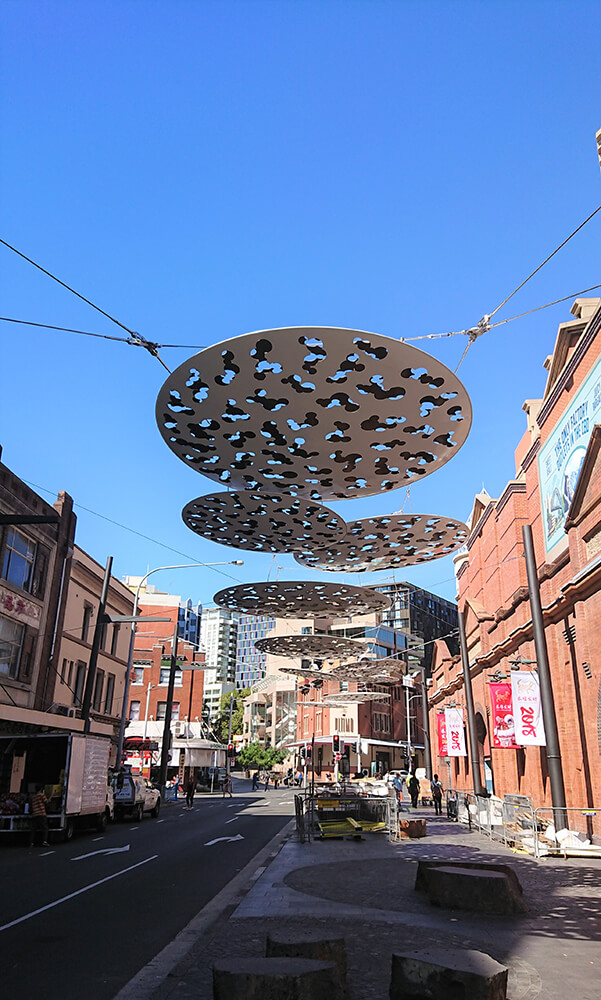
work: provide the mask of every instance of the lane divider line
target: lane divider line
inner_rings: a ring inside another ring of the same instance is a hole
[[[129,872],[159,857],[154,855],[136,864],[106,877],[52,902],[41,907],[25,915],[0,926],[0,932],[4,931],[56,906],[113,879]]]

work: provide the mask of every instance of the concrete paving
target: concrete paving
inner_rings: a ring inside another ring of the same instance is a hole
[[[291,825],[211,904],[212,921],[197,916],[198,933],[185,930],[185,955],[156,957],[153,977],[144,983],[144,971],[118,997],[127,1000],[212,1000],[212,962],[225,957],[264,955],[267,933],[322,928],[324,936],[345,936],[348,962],[347,1000],[382,1000],[388,996],[393,951],[435,944],[449,949],[479,949],[509,968],[508,1000],[564,1000],[567,995],[579,1000],[598,1000],[601,995],[601,861],[587,860],[532,859],[424,809],[415,814],[427,818],[428,834],[426,840],[391,842],[382,833],[360,840],[333,840],[299,843]],[[424,893],[414,889],[418,860],[495,862],[509,864],[520,878],[529,913],[505,917],[432,907]]]

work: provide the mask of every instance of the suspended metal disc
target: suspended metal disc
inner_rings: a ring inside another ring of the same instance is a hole
[[[393,514],[349,522],[347,535],[331,545],[308,552],[294,554],[296,561],[303,565],[322,570],[340,572],[361,572],[400,568],[433,560],[454,552],[464,544],[469,534],[468,528],[463,522],[441,516],[422,514]]]
[[[300,678],[305,678],[311,681],[318,680],[323,681],[328,679],[328,672],[315,668],[304,669],[301,667],[281,667],[277,669],[279,673],[296,676]]]
[[[345,534],[347,525],[339,515],[313,501],[295,497],[249,491],[215,493],[203,496],[189,502],[182,511],[182,519],[193,532],[213,541],[249,551],[291,552],[332,545]]]
[[[382,336],[349,329],[314,327],[291,327],[247,334],[204,349],[170,374],[159,393],[156,411],[160,433],[177,456],[196,470],[230,487],[292,493],[316,499],[366,496],[414,482],[437,470],[455,454],[467,438],[471,422],[471,405],[466,390],[456,375],[438,360],[411,345]]]
[[[309,659],[343,659],[357,656],[366,651],[366,642],[333,635],[319,634],[301,635],[296,634],[284,636],[271,636],[259,639],[255,643],[255,648],[261,652],[289,658],[299,657]]]
[[[384,684],[398,684],[406,672],[406,666],[403,660],[389,658],[370,659],[365,658],[336,667],[329,673],[332,680],[340,680]]]
[[[218,606],[243,613],[284,618],[336,617],[366,614],[388,608],[391,603],[391,598],[372,589],[336,583],[296,581],[249,583],[223,589],[214,596],[213,600]]]
[[[368,691],[352,692],[336,693],[323,696],[322,703],[326,705],[337,704],[357,704],[371,701],[375,701],[385,702],[390,700],[390,694],[381,692]]]

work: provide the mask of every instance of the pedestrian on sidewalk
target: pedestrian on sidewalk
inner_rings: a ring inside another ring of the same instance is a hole
[[[195,789],[195,783],[194,778],[190,776],[187,783],[186,788],[186,802],[188,810],[193,808],[193,804]]]
[[[276,790],[278,789],[279,781],[279,776],[280,775],[276,774],[274,776],[274,790]]]
[[[435,808],[435,815],[442,815],[442,800],[443,786],[439,778],[438,774],[435,774],[431,782],[431,790]]]
[[[420,789],[420,783],[415,773],[412,774],[408,782],[408,788],[411,800],[412,808],[417,808]]]
[[[49,846],[48,835],[48,822],[46,809],[48,801],[43,789],[43,785],[38,784],[31,800],[32,816],[32,826],[30,834],[30,847],[34,847],[35,835],[38,830],[42,830],[42,846],[46,847]]]
[[[227,793],[232,798],[232,781],[231,777],[228,773],[223,783],[223,798],[225,798]]]
[[[259,782],[259,772],[255,771],[253,775],[252,782],[252,789],[253,791],[257,790]]]
[[[267,773],[265,779],[265,781],[264,790],[267,791],[269,787],[270,779],[270,775],[271,774]]]
[[[178,798],[179,780],[178,776],[174,776],[172,780],[172,786],[171,784],[172,792],[172,799],[176,802]]]

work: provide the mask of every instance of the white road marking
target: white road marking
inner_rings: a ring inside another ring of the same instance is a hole
[[[227,821],[225,825],[227,825],[232,822],[236,821],[239,817],[240,816],[236,816],[231,819]]]
[[[205,843],[204,847],[205,846],[212,846],[220,842],[231,842],[240,841],[246,838],[239,834],[232,837],[223,837],[217,838],[209,842]]]
[[[100,885],[106,882],[129,872],[159,857],[154,855],[146,859],[121,871],[112,874],[106,877],[65,896],[58,899],[16,919],[0,926],[0,932],[8,929],[75,897]]]
[[[46,851],[48,852],[44,852],[39,855],[41,857],[48,856],[53,854],[57,852],[54,851]]]
[[[138,825],[130,828],[129,827],[130,831],[135,831],[139,829]]]
[[[162,819],[160,819],[156,821],[158,822],[156,823],[162,823],[166,820]]]
[[[125,852],[129,852],[130,848],[129,844],[122,847],[102,849],[69,859],[72,861],[86,859],[100,854],[111,855]]]
[[[93,838],[93,842],[97,842],[103,840],[104,838],[105,837],[101,836],[97,838]]]

